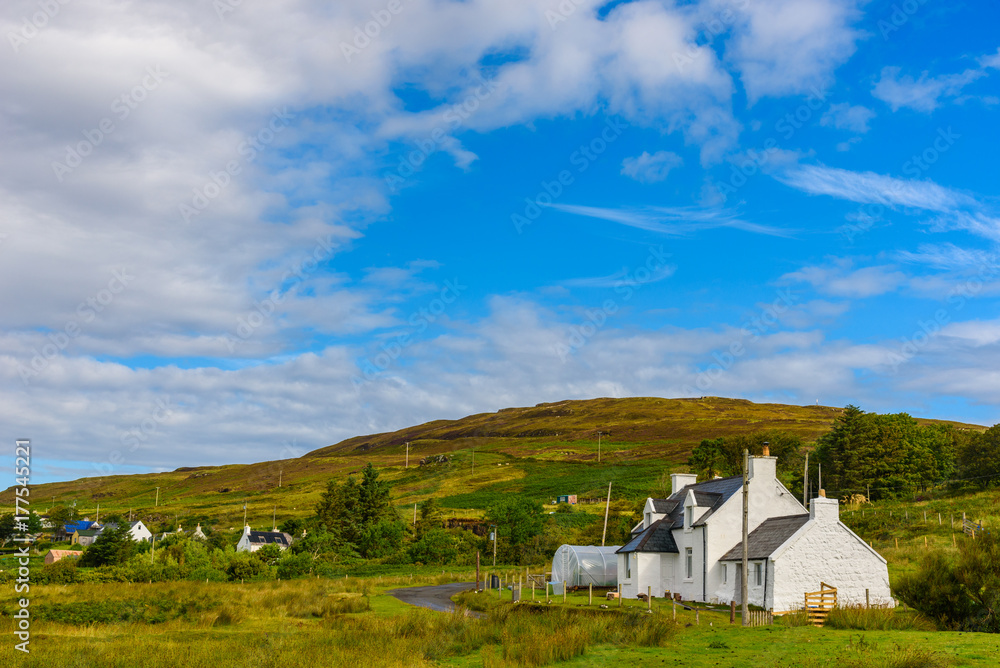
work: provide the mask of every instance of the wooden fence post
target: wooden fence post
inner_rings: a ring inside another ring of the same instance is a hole
[[[695,613],[696,625],[700,625],[700,611],[696,606],[695,608]]]
[[[566,603],[567,597],[567,584],[565,580],[563,582],[563,603]]]
[[[622,586],[620,583],[618,586],[618,607],[622,607],[622,599],[623,601],[622,592]]]
[[[869,594],[869,590],[870,589],[866,588],[866,608],[869,608],[870,606]]]
[[[592,605],[593,583],[589,583],[588,596],[588,606],[592,606]]]
[[[732,626],[735,622],[735,606],[736,608],[735,600],[731,600],[730,605],[730,623]]]
[[[675,622],[676,620],[677,613],[676,610],[676,600],[672,598],[671,600],[672,604],[672,617]]]

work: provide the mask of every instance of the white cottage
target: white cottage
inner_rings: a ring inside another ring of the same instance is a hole
[[[803,593],[818,590],[820,580],[837,587],[841,602],[864,602],[866,588],[872,603],[892,605],[886,561],[839,521],[837,500],[816,499],[809,513],[776,478],[776,457],[765,456],[749,458],[749,602],[782,613],[803,607]],[[642,522],[633,529],[633,538],[618,551],[618,570],[623,596],[634,597],[651,589],[655,596],[680,594],[684,600],[723,603],[742,600],[739,589],[742,554],[742,475],[697,483],[695,474],[671,474],[673,494],[667,499],[647,499]]]
[[[287,549],[291,544],[293,539],[292,536],[284,532],[270,531],[253,531],[249,526],[245,526],[242,536],[236,547],[236,551],[247,551],[254,552],[267,545],[275,544],[282,550]]]

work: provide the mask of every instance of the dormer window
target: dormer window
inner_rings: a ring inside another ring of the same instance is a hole
[[[694,507],[692,506],[686,506],[686,515],[685,526],[690,527],[693,525]]]

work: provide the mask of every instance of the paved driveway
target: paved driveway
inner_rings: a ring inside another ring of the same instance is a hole
[[[408,604],[437,611],[450,612],[454,610],[455,606],[451,597],[463,591],[473,589],[476,584],[470,582],[466,583],[456,583],[434,586],[424,586],[404,588],[391,590],[387,593]]]

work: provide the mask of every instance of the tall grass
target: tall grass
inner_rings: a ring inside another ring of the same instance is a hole
[[[902,612],[888,607],[866,607],[862,605],[836,606],[831,610],[826,622],[826,626],[833,629],[858,630],[868,630],[933,631],[937,628],[932,622],[914,612]]]

